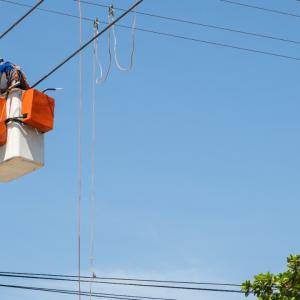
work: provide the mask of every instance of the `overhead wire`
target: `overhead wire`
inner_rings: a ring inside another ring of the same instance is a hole
[[[300,41],[285,38],[269,35],[253,32],[245,31],[233,28],[204,23],[185,19],[167,16],[160,15],[147,12],[139,11],[134,12],[138,15],[151,17],[154,18],[186,24],[207,28],[224,31],[235,33],[267,39],[289,43],[296,44],[300,44]],[[82,4],[88,4],[86,5],[96,6],[104,8],[109,8],[109,5],[102,4],[89,1],[81,0]],[[116,7],[114,5],[114,10],[123,11],[124,11],[124,8]],[[71,1],[75,1],[77,0],[73,0]]]
[[[228,27],[218,26],[211,24],[197,22],[189,20],[172,17],[165,16],[138,11],[136,11],[137,14],[156,18],[194,25],[205,27],[213,29],[220,30],[246,35],[267,39],[270,39],[283,42],[296,44],[300,44],[300,41],[281,37],[263,34],[255,32],[250,32]],[[75,18],[78,18],[78,16],[65,12],[54,10],[48,9],[38,8],[36,9],[40,11],[58,15]],[[245,5],[241,3],[237,5],[242,5],[247,7],[260,9],[271,12],[277,12],[286,15],[291,15],[288,13],[280,11],[276,11],[269,9],[261,7],[250,5]],[[0,0],[2,2],[11,4],[23,7],[32,7],[31,5],[14,1],[8,0]],[[110,6],[81,0],[81,3],[107,8]],[[86,17],[82,17],[83,20],[93,22],[94,20]],[[117,7],[113,7],[116,10],[124,11],[125,9]],[[237,4],[236,2],[230,1],[231,4]],[[300,15],[292,15],[295,16],[300,17]],[[116,25],[116,27],[120,27],[120,25]],[[136,28],[137,32],[140,29]],[[224,0],[223,2],[229,2]],[[76,1],[78,0],[71,0]]]
[[[166,280],[150,279],[133,278],[123,277],[111,277],[97,276],[96,279],[107,280],[128,281],[145,282],[166,283],[182,284],[195,285],[209,285],[224,286],[228,286],[241,287],[241,284],[212,282],[185,281]],[[16,275],[35,276],[53,277],[72,278],[76,277],[76,275],[57,274],[37,273],[15,272],[6,272],[0,271],[0,276],[8,277]],[[92,277],[82,275],[81,278],[88,279],[92,279]]]
[[[241,293],[241,290],[235,290],[231,289],[219,288],[211,287],[213,288],[181,285],[177,285],[152,283],[145,283],[112,281],[104,280],[106,281],[100,280],[95,280],[99,278],[97,276],[96,279],[91,282],[101,284],[115,285],[126,286],[137,287],[150,288],[173,289],[179,290],[200,291],[210,291],[234,293]],[[65,277],[36,276],[22,275],[18,275],[0,274],[0,277],[21,278],[25,279],[48,280],[68,282],[75,282],[78,280],[75,278],[73,279]],[[80,279],[82,283],[90,283],[91,280]],[[209,283],[201,283],[204,285],[213,285],[212,283],[208,284]]]
[[[196,25],[213,29],[221,30],[236,33],[258,37],[266,39],[270,39],[284,42],[289,43],[300,44],[300,41],[275,36],[267,35],[262,34],[253,32],[245,31],[227,27],[218,26],[210,24],[197,22],[188,20],[152,14],[144,12],[136,11],[137,14],[142,15],[163,19],[173,21],[194,25]],[[37,10],[53,14],[74,18],[78,18],[78,16],[65,12],[54,10],[39,8]],[[0,2],[3,2],[23,7],[33,7],[27,4],[9,0],[0,0]],[[81,4],[82,3],[93,5],[106,8],[110,6],[81,0]],[[83,16],[82,20],[93,22],[94,20],[90,18],[84,17]],[[115,11],[116,10],[124,11],[126,9],[114,7]],[[140,29],[136,28],[137,32]],[[116,27],[120,27],[117,24]],[[72,1],[78,1],[74,0]]]
[[[136,30],[139,31],[167,37],[195,42],[209,45],[214,46],[233,49],[245,52],[260,54],[273,57],[295,61],[300,61],[300,57],[290,56],[291,55],[286,55],[279,53],[260,50],[253,48],[241,47],[236,45],[224,43],[215,42],[186,36],[170,33],[158,31],[140,27],[136,27]],[[78,18],[78,16],[63,12],[51,10],[40,9],[40,10],[48,13],[55,14],[68,17]],[[20,6],[24,6],[24,4],[16,3],[15,1],[5,0],[0,0],[0,2],[5,2],[18,5]],[[129,26],[118,24],[117,27],[128,29],[132,28]],[[82,20],[93,22],[94,20],[83,16]],[[58,66],[53,72],[55,72],[55,70],[62,66]],[[108,24],[105,22],[101,22],[99,23]],[[39,85],[39,82],[35,83]],[[75,55],[78,53],[74,54]],[[73,57],[69,58],[70,59]]]
[[[249,4],[236,1],[226,0],[220,0],[220,1],[225,3],[248,8],[264,11],[286,16],[300,18],[300,15],[292,13],[279,10],[272,9],[260,6],[252,5]]]
[[[77,290],[59,289],[49,288],[30,286],[17,285],[7,284],[0,284],[0,288],[9,288],[26,290],[35,291],[47,292],[63,294],[72,295],[89,296],[88,292],[81,291],[80,294]],[[105,293],[93,293],[93,297],[98,298],[114,299],[127,300],[175,300],[177,299],[169,298],[147,297],[145,296],[135,296],[123,294]]]
[[[40,6],[44,1],[45,0],[41,0],[39,1],[33,6],[32,7],[29,11],[16,21],[6,30],[2,33],[1,32],[0,39],[1,39],[5,36],[14,28],[23,20],[30,14]]]
[[[45,75],[39,80],[32,85],[32,89],[38,85],[50,76],[59,69],[70,60],[88,46],[96,39],[108,30],[114,25],[122,19],[132,10],[144,1],[145,0],[138,0],[138,1],[128,8],[128,10],[116,18],[113,22],[109,24],[103,29],[95,36],[89,40],[79,48],[66,58],[60,63],[52,69]]]

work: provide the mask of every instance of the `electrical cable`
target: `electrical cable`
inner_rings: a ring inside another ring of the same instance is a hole
[[[146,279],[136,278],[114,277],[108,277],[98,276],[95,278],[102,280],[107,280],[128,281],[145,282],[166,283],[178,284],[199,285],[207,285],[224,286],[228,286],[241,287],[241,284],[225,283],[202,282],[190,281],[182,281],[168,280]],[[10,272],[0,272],[0,276],[13,277],[12,275],[38,276],[51,277],[56,277],[71,278],[78,277],[75,275],[68,275],[56,274],[34,273]],[[92,277],[88,276],[81,276],[81,278],[88,279],[92,279]]]
[[[35,4],[27,13],[20,18],[14,23],[6,30],[0,35],[0,39],[1,39],[6,35],[15,27],[30,14],[39,6],[45,1],[43,0],[41,0]]]
[[[288,39],[286,38],[268,35],[253,32],[245,31],[240,30],[232,28],[219,26],[187,20],[177,18],[158,15],[138,11],[135,13],[142,15],[163,19],[173,21],[194,25],[220,30],[247,35],[258,37],[262,38],[275,40],[289,43],[300,44],[300,41]],[[46,9],[38,8],[37,10],[53,14],[74,18],[78,18],[78,16],[68,13],[55,10]],[[0,0],[0,2],[3,2],[23,7],[33,7],[27,4],[9,0]],[[110,7],[107,5],[103,5],[81,0],[81,4],[82,3],[104,7]],[[82,17],[83,20],[93,22],[94,20],[86,17]],[[121,11],[126,9],[114,7],[115,10],[119,10]],[[275,11],[260,7],[261,9],[273,12]],[[287,13],[281,12],[279,12],[285,14]],[[136,30],[140,30],[137,27]],[[120,25],[115,25],[118,27]],[[254,8],[252,5],[251,8]],[[74,0],[72,1],[78,1]],[[106,24],[108,23],[103,23]]]
[[[37,291],[48,292],[64,294],[72,295],[89,296],[89,292],[81,292],[79,295],[79,292],[74,290],[56,289],[50,288],[46,288],[30,286],[17,285],[5,284],[0,284],[0,288],[10,288],[28,290]],[[127,300],[141,300],[145,299],[152,300],[175,300],[177,299],[160,298],[150,297],[138,296],[124,295],[120,294],[102,293],[93,293],[93,297],[100,298],[114,299]]]
[[[245,31],[232,28],[228,27],[218,26],[210,24],[197,22],[195,21],[189,20],[173,17],[159,15],[146,12],[136,11],[136,14],[149,17],[181,23],[192,25],[219,30],[246,35],[262,38],[274,40],[283,42],[296,44],[300,44],[300,41],[299,41],[268,35],[252,32]],[[105,8],[109,8],[109,6],[103,4],[95,3],[88,1],[82,1],[84,0],[80,1],[84,4],[101,7]],[[114,10],[123,11],[124,11],[124,8],[114,7]],[[77,0],[73,0],[71,1],[75,1]]]
[[[284,15],[292,17],[300,18],[300,15],[288,12],[283,12],[285,11],[271,9],[259,6],[256,6],[243,3],[235,1],[225,0],[219,0],[222,2],[229,4],[246,7],[247,8],[255,9],[269,12],[277,14]]]
[[[132,42],[132,46],[130,58],[130,63],[128,67],[124,67],[122,66],[118,57],[117,42],[117,38],[116,33],[115,26],[112,26],[112,30],[114,43],[114,57],[117,68],[121,71],[128,71],[132,69],[133,65],[134,56],[135,50],[135,42],[136,22],[136,10],[133,10],[134,15],[132,24],[131,29]],[[115,18],[114,6],[110,4],[109,9],[109,22],[113,22]]]
[[[109,277],[97,276],[96,279],[107,280],[129,281],[145,282],[166,283],[184,284],[197,285],[208,285],[225,286],[229,286],[240,287],[241,285],[242,284],[222,283],[205,282],[187,281],[180,281],[168,280],[146,279],[136,278],[114,277]],[[0,272],[0,278],[1,276],[8,277],[13,277],[16,275],[20,275],[29,276],[28,278],[32,278],[30,276],[35,276],[54,277],[71,278],[78,277],[75,275],[69,275],[55,274],[35,273],[31,273],[11,272]],[[88,276],[81,276],[81,278],[88,279],[92,279],[92,277]]]
[[[180,35],[169,33],[152,30],[145,28],[137,27],[136,30],[139,31],[153,34],[167,37],[190,41],[196,42],[198,43],[202,43],[214,46],[229,48],[245,52],[260,54],[279,58],[284,59],[291,60],[300,61],[300,57],[290,56],[274,52],[262,51],[257,49],[251,48],[241,47],[234,45],[209,41]],[[40,10],[45,12],[74,18],[78,18],[77,16],[62,12],[57,11],[40,9]],[[22,6],[24,5],[19,3],[17,4],[13,1],[5,0],[0,0],[0,1]],[[130,29],[132,27],[120,24],[115,26],[122,28]],[[89,21],[93,22],[95,20],[84,17],[83,20]],[[103,22],[99,23],[108,24]]]
[[[100,78],[102,79],[103,75],[103,71],[101,62],[97,59],[98,57],[98,39],[94,40],[94,45],[92,59],[93,70],[92,73],[91,111],[92,112],[91,121],[91,156],[91,169],[90,192],[90,208],[89,206],[90,214],[90,219],[89,217],[90,225],[90,230],[89,253],[89,265],[91,277],[95,278],[96,275],[94,269],[94,238],[95,216],[95,155],[96,133],[96,120],[95,109],[96,95],[97,65],[100,69]],[[94,35],[97,35],[98,31],[98,19],[95,19],[93,28],[94,30]],[[92,299],[92,280],[89,284],[90,300]]]
[[[212,288],[188,286],[169,285],[161,284],[148,284],[132,282],[128,283],[129,282],[122,282],[104,281],[94,280],[91,282],[99,284],[118,285],[124,286],[143,287],[151,288],[174,289],[182,290],[199,291],[211,291],[222,292],[243,293],[239,290],[225,289],[216,288]],[[60,281],[69,282],[77,282],[77,279],[74,279],[58,277],[35,276],[17,275],[10,275],[6,274],[6,275],[1,274],[0,277],[25,278],[27,279],[46,280]],[[92,281],[90,280],[85,280],[81,279],[82,284],[83,283],[89,283]]]
[[[110,73],[112,61],[111,42],[111,32],[109,29],[107,34],[108,40],[108,47],[109,61],[107,69],[104,76],[103,72],[103,68],[100,57],[99,56],[99,52],[98,39],[95,40],[94,43],[93,55],[95,56],[95,63],[98,67],[100,71],[100,77],[96,76],[95,78],[96,84],[101,84],[105,82],[107,80]],[[105,22],[99,22],[98,18],[97,17],[94,21],[94,36],[98,34],[99,32],[99,24],[109,24],[109,17],[107,23]]]
[[[81,300],[81,241],[81,212],[82,190],[82,153],[83,149],[82,140],[83,116],[83,62],[82,51],[79,54],[79,112],[78,135],[78,187],[77,210],[77,220],[78,250],[78,292],[79,300]],[[82,24],[82,10],[80,0],[78,0],[79,22],[79,39],[80,49],[82,46],[83,41]]]
[[[131,11],[144,1],[145,0],[139,0],[134,4],[125,12],[116,18],[113,22],[108,25],[103,29],[95,36],[89,40],[65,59],[55,67],[39,80],[35,83],[33,84],[32,88],[36,87],[38,85],[63,66],[66,63],[79,53],[101,35],[111,28],[114,25],[122,19]]]

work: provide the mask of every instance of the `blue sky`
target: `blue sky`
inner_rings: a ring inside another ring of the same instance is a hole
[[[242,282],[257,273],[269,271],[278,272],[284,269],[287,255],[300,252],[298,233],[300,162],[298,80],[300,62],[145,33],[136,32],[136,53],[133,71],[125,73],[118,71],[114,64],[108,81],[97,87],[96,117],[97,131],[95,172],[96,188],[95,267],[97,275],[118,275],[206,281]],[[40,85],[40,89],[51,87],[63,87],[64,91],[55,94],[56,102],[55,130],[46,135],[46,163],[44,168],[35,173],[1,186],[1,208],[0,212],[1,240],[1,271],[61,273],[75,273],[77,269],[77,144],[79,80],[78,56]],[[30,82],[34,82],[79,46],[78,20],[36,11],[1,41],[1,56],[22,66]],[[299,18],[273,14],[229,5],[217,0],[162,1],[145,0],[139,10],[158,14],[297,40],[298,36]],[[297,45],[139,16],[137,22],[138,26],[215,42],[219,42],[300,57]],[[84,50],[84,115],[82,237],[82,273],[89,274],[89,211],[91,128],[92,46]],[[0,2],[1,19],[0,32],[25,12],[26,8]],[[176,296],[180,299],[243,299],[242,296],[199,293],[174,293],[159,291],[161,296]],[[300,14],[300,5],[295,1],[248,1],[243,2]],[[131,36],[129,30],[117,29],[120,58],[125,65],[129,61]],[[78,14],[76,2],[69,0],[44,2],[42,7]],[[36,293],[0,290],[5,299],[39,299],[41,295]],[[107,12],[103,9],[83,5],[83,16],[105,20]],[[102,64],[107,65],[107,40],[105,35],[100,41]],[[93,34],[91,22],[84,22],[84,41]],[[136,294],[153,295],[154,290],[128,290]],[[114,1],[116,6],[127,7],[132,2],[125,0]],[[54,295],[42,295],[43,299],[61,299]],[[132,18],[128,17],[121,23],[130,24]],[[19,0],[23,3],[32,4],[36,1]],[[105,287],[105,291],[115,291],[115,288]],[[110,1],[98,1],[106,5]],[[117,291],[127,293],[126,288]],[[44,285],[37,282],[27,284]]]

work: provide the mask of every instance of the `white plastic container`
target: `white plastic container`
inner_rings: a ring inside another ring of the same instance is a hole
[[[0,147],[0,182],[7,182],[43,167],[44,163],[44,135],[37,130],[27,125],[13,121],[7,124],[7,142],[4,146]],[[19,89],[13,89],[10,93],[7,99],[7,104],[6,108],[7,112],[7,118],[19,117],[21,113],[22,103],[22,97],[23,91]]]

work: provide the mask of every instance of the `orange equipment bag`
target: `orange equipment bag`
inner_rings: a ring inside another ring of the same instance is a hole
[[[53,129],[54,119],[54,114],[55,100],[47,95],[37,90],[33,89],[29,89],[24,92],[22,100],[22,115],[25,117],[22,120],[22,122],[32,127],[37,129],[41,132],[47,132]]]
[[[0,146],[6,144],[7,138],[7,128],[5,123],[6,119],[6,99],[0,97]]]

